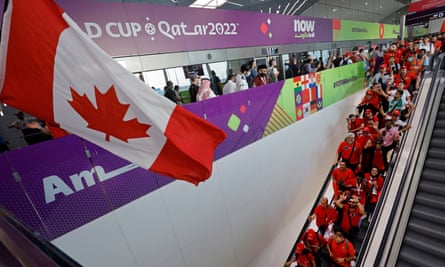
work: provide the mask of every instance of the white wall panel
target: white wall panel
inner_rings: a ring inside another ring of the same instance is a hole
[[[112,213],[104,216],[53,241],[54,245],[60,248],[83,266],[104,266],[111,267],[136,266],[136,258],[132,255],[124,236],[121,231],[114,214]]]
[[[166,206],[165,206],[170,218],[180,246],[182,247],[194,242],[203,235],[206,229],[211,229],[210,226],[214,225],[219,227],[219,225],[227,225],[227,219],[224,211],[225,209],[224,200],[221,192],[219,183],[216,181],[217,177],[212,177],[206,182],[201,184],[197,187],[189,183],[173,183],[160,189],[160,191],[164,199]]]
[[[137,200],[126,205],[119,209],[114,213],[121,226],[121,228],[129,243],[129,247],[134,255],[139,266],[147,266],[148,261],[152,266],[157,266],[164,262],[168,262],[170,258],[177,258],[183,260],[183,256],[180,251],[176,236],[170,220],[168,212],[161,194],[159,191],[155,191]]]

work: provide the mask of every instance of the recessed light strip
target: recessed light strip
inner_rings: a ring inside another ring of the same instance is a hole
[[[297,4],[299,4],[297,3],[301,1],[300,0],[296,0],[298,1],[295,1],[291,8],[289,10],[287,14],[285,15],[289,15]]]

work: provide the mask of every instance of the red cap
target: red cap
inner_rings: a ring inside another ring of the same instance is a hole
[[[366,94],[368,95],[372,95],[373,93],[373,91],[371,90],[367,90]]]
[[[366,127],[363,128],[363,132],[368,132],[369,133],[370,132],[370,128],[366,126]]]
[[[301,243],[301,242],[297,244],[295,252],[298,254],[301,254],[303,251],[305,247],[303,243]]]
[[[392,113],[392,115],[400,116],[400,111],[398,110],[394,110]]]
[[[351,53],[350,52],[346,52],[345,55],[345,57],[350,57],[351,55]]]
[[[388,66],[386,64],[382,64],[381,63],[380,68],[386,68]]]
[[[371,113],[372,115],[372,110],[371,109],[367,109],[366,108],[365,113],[370,114]]]
[[[403,70],[407,70],[407,65],[406,67],[405,65],[400,68]]]

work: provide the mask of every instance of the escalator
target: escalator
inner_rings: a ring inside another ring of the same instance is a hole
[[[445,96],[442,92],[441,100],[425,161],[412,208],[397,260],[396,266],[444,266],[445,262]]]

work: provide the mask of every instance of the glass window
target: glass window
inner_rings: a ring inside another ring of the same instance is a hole
[[[157,70],[153,71],[147,71],[142,73],[143,75],[144,81],[156,90],[159,94],[163,95],[164,94],[164,90],[163,89],[166,84],[166,81],[164,77],[164,71],[162,70]]]
[[[322,56],[321,56],[323,61],[323,65],[324,63],[325,65],[328,63],[329,53],[332,51],[327,50],[323,50],[322,52]]]
[[[166,69],[167,79],[173,82],[174,85],[178,85],[180,90],[184,90],[189,88],[188,87],[190,86],[190,79],[188,79],[185,75],[185,73],[183,67],[178,67],[174,68]]]
[[[220,81],[222,82],[226,81],[227,77],[227,71],[228,65],[226,61],[222,62],[210,63],[208,65],[210,70],[215,72],[216,76],[219,77]]]

